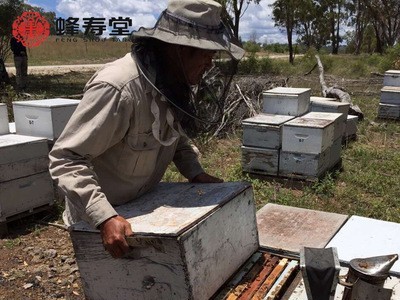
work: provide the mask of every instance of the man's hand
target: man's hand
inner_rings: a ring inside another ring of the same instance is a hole
[[[115,216],[109,219],[108,219],[101,224],[100,228],[103,244],[106,250],[115,258],[120,258],[126,253],[130,251],[129,246],[126,241],[125,237],[133,234],[130,223],[124,218],[120,216]]]
[[[223,181],[222,179],[215,177],[203,172],[193,178],[190,182],[195,183],[222,183]]]

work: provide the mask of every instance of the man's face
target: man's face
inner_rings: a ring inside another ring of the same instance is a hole
[[[190,47],[182,46],[180,52],[182,63],[183,72],[185,73],[189,84],[194,85],[200,83],[203,75],[206,71],[212,67],[212,59],[216,52],[212,50],[206,50]]]

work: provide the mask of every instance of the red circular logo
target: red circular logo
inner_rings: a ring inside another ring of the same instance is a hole
[[[42,42],[46,40],[50,33],[50,25],[46,19],[41,16],[39,12],[24,12],[13,22],[12,29],[12,33],[15,38],[19,41],[26,47],[30,48],[39,46]]]

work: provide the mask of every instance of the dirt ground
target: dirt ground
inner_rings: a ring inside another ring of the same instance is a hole
[[[39,221],[50,214],[49,212],[43,212],[30,218],[9,223],[8,228],[9,233],[5,239],[0,239],[0,300],[13,299],[18,300],[39,299],[43,300],[52,299],[84,299],[81,281],[77,265],[74,257],[74,253],[68,232],[55,226],[38,225]]]

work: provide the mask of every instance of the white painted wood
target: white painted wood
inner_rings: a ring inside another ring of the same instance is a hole
[[[265,113],[283,115],[297,116],[301,116],[309,110],[310,99],[310,95],[311,89],[305,88],[298,88],[276,87],[278,88],[271,89],[263,93],[263,112]]]
[[[341,158],[342,148],[342,137],[339,137],[339,138],[335,140],[331,148],[329,159],[329,165],[328,169],[329,169],[333,168],[336,164],[340,162]]]
[[[388,104],[379,103],[378,113],[378,117],[388,119],[400,119],[400,105]]]
[[[330,164],[330,155],[331,147],[330,147],[319,154],[312,154],[280,151],[279,168],[279,175],[287,177],[312,178],[317,178],[324,174],[325,172],[329,170]]]
[[[309,154],[317,154],[321,153],[328,148],[332,146],[334,139],[334,121],[325,119],[309,119],[300,117],[283,124],[282,151],[287,152],[293,152]]]
[[[60,135],[72,114],[75,110],[80,101],[71,99],[56,98],[56,99],[37,100],[27,101],[19,101],[13,102],[14,117],[16,125],[16,132],[19,134],[34,136],[45,137],[51,140],[57,139]]]
[[[282,125],[286,122],[294,118],[293,116],[286,116],[266,114],[259,114],[257,116],[243,120],[242,124],[243,128],[243,145],[245,146],[274,149],[281,149],[282,131]]]
[[[47,140],[44,138],[27,136],[15,134],[9,134],[7,135],[0,136],[0,165],[6,164],[29,159],[42,157],[47,156],[49,151],[48,149]]]
[[[400,87],[400,70],[389,70],[385,72],[383,83],[383,86],[395,86]]]
[[[333,238],[326,247],[337,247],[340,261],[347,263],[352,259],[357,258],[362,258],[378,256],[390,254],[400,254],[400,224],[396,223],[356,216],[352,216]],[[397,261],[391,269],[391,273],[400,276],[400,261]]]
[[[133,231],[141,235],[157,237],[158,242],[157,247],[136,248],[124,259],[113,259],[104,249],[98,231],[82,222],[74,226],[71,236],[85,292],[86,299],[209,299],[259,247],[255,215],[255,207],[251,187],[244,183],[203,184],[177,183],[161,183],[151,192],[130,203],[117,207],[117,211],[131,223]]]
[[[393,290],[391,300],[399,300],[400,294],[400,278],[391,276],[385,281],[384,288]],[[302,278],[301,280],[292,293],[289,298],[289,300],[308,300],[303,280]],[[336,290],[334,300],[343,300],[344,286],[338,284]],[[348,268],[341,267],[339,276],[348,274]],[[366,299],[361,299],[364,300]]]
[[[380,103],[387,104],[389,104],[400,105],[400,85],[399,87],[395,86],[384,86],[381,90],[381,96]]]
[[[9,131],[10,133],[15,134],[16,132],[15,122],[11,122],[10,124],[9,122]]]
[[[355,136],[357,132],[358,116],[352,115],[348,115],[346,123],[346,127],[345,136],[346,138],[351,136]]]
[[[0,135],[7,134],[9,133],[8,120],[8,113],[6,104],[0,103]]]
[[[334,141],[343,136],[345,129],[345,123],[347,119],[347,113],[345,116],[343,113],[327,112],[321,112],[313,111],[302,116],[302,118],[329,120],[333,121],[334,131],[333,139]]]
[[[321,97],[315,96],[311,96],[310,99],[310,101],[339,101],[339,100],[335,98]]]
[[[338,113],[344,114],[343,115],[344,122],[347,118],[350,105],[349,103],[339,102],[340,101],[318,100],[311,100],[311,111],[314,112]]]
[[[52,205],[54,201],[54,197],[53,184],[49,172],[45,172],[9,181],[0,183],[0,222],[6,221],[7,218],[26,211],[30,211],[44,205]]]
[[[6,164],[0,164],[0,183],[3,182],[12,180],[27,176],[44,172],[48,171],[49,160],[48,156],[43,156],[45,157],[41,157],[24,160]]]
[[[279,150],[242,146],[242,168],[244,172],[252,173],[257,174],[277,176],[278,175],[279,161]]]

